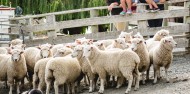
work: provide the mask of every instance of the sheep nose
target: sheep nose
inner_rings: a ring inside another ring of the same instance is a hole
[[[177,43],[174,45],[177,46]]]
[[[14,60],[17,61],[17,59]]]

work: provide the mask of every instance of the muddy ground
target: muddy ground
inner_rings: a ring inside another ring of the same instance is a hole
[[[140,85],[140,89],[138,91],[134,91],[132,87],[130,94],[190,94],[190,53],[189,55],[177,56],[175,56],[172,64],[170,68],[168,73],[170,78],[170,83],[166,83],[164,73],[164,69],[161,69],[161,73],[162,79],[155,85],[152,84],[153,80],[148,81],[146,84],[147,85]],[[125,91],[127,87],[126,84],[119,89],[113,88],[106,88],[104,94],[124,94]],[[0,89],[0,94],[8,94],[8,89]],[[84,90],[84,92],[79,94],[89,94],[88,91],[89,90]],[[150,76],[152,76],[149,78],[153,79],[153,71],[151,70]],[[90,94],[98,94],[97,91],[93,93]],[[2,85],[2,84],[0,85],[1,87]],[[14,94],[16,94],[15,92]],[[53,92],[52,94],[54,94]],[[62,94],[61,92],[60,94]]]

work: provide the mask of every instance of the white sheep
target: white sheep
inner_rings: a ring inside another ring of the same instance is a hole
[[[34,69],[33,82],[33,88],[36,89],[37,89],[37,86],[39,90],[40,90],[44,89],[42,88],[45,87],[45,69],[47,62],[51,59],[53,58],[51,56],[50,58],[46,58],[38,60],[35,65]],[[63,47],[65,48],[58,49],[55,56],[53,57],[62,57],[67,56],[67,55],[72,53],[73,52],[69,49],[71,48]],[[37,85],[38,83],[38,87]]]
[[[130,44],[125,42],[125,39],[123,38],[119,38],[115,39],[111,45],[109,45],[106,49],[116,48],[125,49],[129,48]]]
[[[133,38],[139,38],[143,40],[145,42],[144,38],[143,37],[140,32],[137,32],[137,34],[133,35]]]
[[[94,45],[100,49],[101,50],[105,50],[106,49],[104,44],[102,43],[104,42],[96,41],[98,42],[94,42],[93,45]]]
[[[22,45],[23,44],[23,40],[19,39],[15,39],[10,42],[10,46],[18,45]]]
[[[79,38],[75,40],[75,43],[80,44],[81,44],[84,45],[82,44],[86,45],[93,44],[93,39],[86,39],[84,36],[83,38]]]
[[[89,62],[86,58],[83,58],[83,46],[81,45],[79,45],[75,47],[73,52],[71,56],[74,57],[76,57],[78,60],[81,67],[83,73],[89,77],[90,81],[90,83],[89,92],[93,92],[94,91],[96,86],[95,85],[95,80],[94,82],[95,78],[95,75],[92,70]]]
[[[96,42],[100,42],[103,43],[105,47],[107,47],[112,44],[114,40],[112,39],[108,39],[104,40],[100,40]]]
[[[54,84],[55,94],[58,94],[58,86],[62,85],[66,83],[68,87],[68,94],[70,94],[69,85],[73,86],[72,87],[72,94],[75,94],[74,87],[75,87],[74,83],[79,76],[80,76],[81,72],[81,68],[79,63],[77,59],[76,58],[68,57],[57,57],[55,58],[54,58],[49,61],[48,62],[46,66],[45,73],[46,88],[46,94],[49,94],[50,88],[52,81],[54,81]]]
[[[74,51],[70,48],[66,47],[62,47],[62,48],[57,49],[56,54],[55,52],[54,57],[62,57],[72,53]]]
[[[51,50],[52,50],[52,55],[54,56],[57,51],[57,49],[59,49],[65,46],[63,45],[65,44],[57,44],[53,46]]]
[[[84,48],[84,54],[83,52],[84,57],[89,59],[92,70],[99,75],[101,83],[100,86],[99,93],[103,93],[104,91],[104,84],[106,80],[106,73],[108,73],[110,75],[120,77],[124,76],[128,82],[128,87],[125,93],[128,93],[131,89],[131,87],[133,79],[133,73],[136,73],[137,80],[136,82],[135,89],[136,91],[139,87],[139,77],[138,64],[140,63],[140,59],[138,55],[134,52],[131,50],[113,51],[103,51],[99,50],[96,46],[90,45],[91,46],[87,45]]]
[[[165,69],[165,73],[167,82],[169,82],[168,73],[167,75],[168,71],[168,67],[169,68],[171,64],[173,59],[173,55],[172,52],[173,48],[178,44],[174,41],[172,36],[167,36],[169,37],[166,37],[162,39],[161,40],[161,41],[158,46],[156,46],[150,50],[149,54],[150,56],[150,61],[153,65],[154,69],[154,82],[153,82],[154,84],[157,83],[157,78],[160,77],[160,67],[164,67]]]
[[[144,40],[139,38],[135,38],[133,39],[132,39],[130,48],[135,52],[137,53],[140,58],[140,62],[138,68],[140,73],[141,71],[142,75],[143,80],[142,78],[143,81],[143,84],[145,84],[145,76],[144,72],[145,72],[148,71],[149,67],[150,67],[150,62],[149,53],[145,43],[144,44]],[[147,81],[149,79],[149,75],[148,72],[147,73]]]
[[[122,31],[119,36],[119,38],[124,38],[125,40],[125,42],[130,43],[131,43],[131,42],[133,31],[129,32],[129,33]]]
[[[43,58],[48,57],[52,57],[51,51],[50,48],[51,50],[51,45],[49,44],[44,44],[39,46],[37,47],[39,48],[34,47],[30,47],[25,50],[24,53],[26,61],[28,74],[29,78],[29,81],[32,86],[32,76],[34,72],[34,67],[37,61]]]
[[[19,82],[24,79],[24,76],[25,78],[27,74],[27,70],[25,58],[23,54],[23,51],[19,49],[12,49],[10,52],[11,56],[9,58],[7,62],[7,75],[8,81],[10,88],[9,94],[12,94],[13,86],[14,82],[16,84],[17,88],[17,94],[21,93],[20,92],[19,87]]]
[[[149,51],[151,48],[154,47],[154,44],[159,43],[157,41],[160,41],[163,38],[167,36],[169,36],[169,31],[164,29],[159,30],[154,36],[153,38],[150,38],[150,39],[146,40],[147,47]],[[156,41],[156,42],[155,42]]]

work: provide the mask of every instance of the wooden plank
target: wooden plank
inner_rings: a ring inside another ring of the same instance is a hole
[[[179,25],[183,25],[184,23],[171,22],[168,22],[168,26],[174,26]]]
[[[85,34],[80,34],[68,36],[59,36],[56,38],[41,39],[37,40],[27,40],[26,42],[28,46],[32,46],[46,43],[56,44],[61,43],[73,42],[75,39],[84,37],[89,38],[95,39],[96,40],[109,39],[113,39],[118,37],[120,33],[121,32],[100,32],[96,33],[87,34],[83,35]],[[184,25],[176,26],[158,27],[154,28],[138,29],[131,29],[126,31],[129,32],[134,31],[134,34],[138,33],[136,32],[141,32],[142,35],[145,36],[153,35],[158,31],[161,29],[165,29],[170,31],[170,33],[174,35],[176,34],[178,35],[180,33],[188,32],[190,27],[189,26],[188,24]]]
[[[180,55],[189,54],[189,52],[185,49],[187,48],[176,48],[173,50],[173,54],[176,55]]]
[[[179,6],[168,6],[168,9],[171,10],[181,9],[185,9],[185,7]]]
[[[9,41],[0,41],[0,44],[9,44],[11,42]]]
[[[18,35],[20,34],[10,33],[0,33],[0,35]]]
[[[58,12],[48,13],[36,15],[32,15],[28,16],[20,17],[11,18],[10,20],[18,20],[31,18],[35,18],[44,17],[50,15],[59,15],[73,13],[81,12],[88,11],[96,9],[99,10],[103,9],[107,9],[109,7],[107,6],[101,6],[99,7],[85,8],[73,10],[62,11]],[[188,1],[189,0],[171,0],[166,2],[164,3],[176,3]],[[145,3],[140,3],[138,5],[137,3],[137,7],[139,5],[149,5]]]
[[[181,9],[177,10],[168,10],[160,11],[156,13],[135,13],[131,15],[122,16],[118,15],[112,16],[106,16],[90,18],[82,19],[73,20],[57,22],[56,22],[54,27],[52,24],[43,24],[35,25],[31,26],[29,25],[22,28],[23,30],[31,32],[35,32],[45,30],[52,30],[56,28],[57,29],[68,28],[79,27],[93,25],[104,24],[118,22],[134,21],[143,20],[147,20],[151,18],[152,19],[167,18],[188,16],[189,14],[189,9]]]

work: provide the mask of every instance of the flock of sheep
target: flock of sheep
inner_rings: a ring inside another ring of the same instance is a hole
[[[97,82],[100,82],[99,93],[104,93],[104,86],[106,86],[111,82],[117,81],[116,88],[120,88],[128,80],[128,85],[125,93],[129,93],[129,92],[134,85],[134,90],[138,90],[140,79],[144,85],[145,84],[145,80],[149,80],[149,70],[151,65],[153,65],[154,73],[154,79],[153,83],[156,84],[157,82],[157,78],[160,78],[160,66],[165,68],[166,79],[168,83],[169,80],[167,72],[172,62],[173,57],[172,52],[173,48],[177,45],[172,36],[169,35],[169,31],[162,29],[155,34],[153,38],[146,40],[143,37],[140,33],[133,35],[133,32],[128,33],[126,32],[122,32],[117,39],[100,40],[95,42],[91,39],[82,38],[76,39],[74,43],[60,44],[55,45],[47,44],[40,45],[36,47],[31,47],[25,48],[25,44],[22,44],[22,40],[18,39],[12,40],[9,47],[0,47],[0,81],[4,81],[5,87],[9,86],[10,89],[9,94],[12,94],[13,86],[16,85],[17,94],[21,93],[20,92],[19,86],[23,87],[25,77],[30,82],[31,88],[40,90],[42,91],[46,89],[46,94],[49,94],[52,84],[56,94],[58,94],[59,90],[59,86],[64,86],[64,92],[75,94],[80,91],[80,83],[83,78],[86,85],[89,81],[89,92],[94,92],[97,86]],[[22,94],[28,94],[26,92]]]

